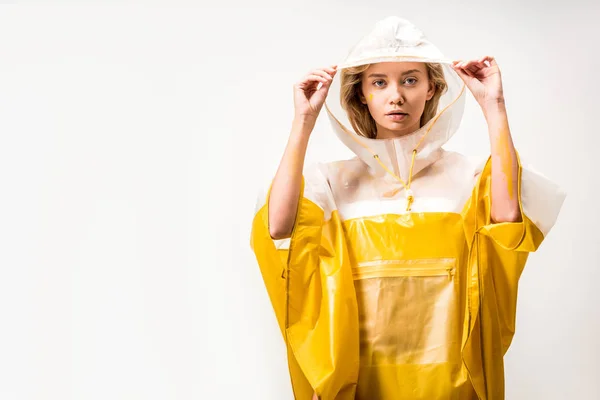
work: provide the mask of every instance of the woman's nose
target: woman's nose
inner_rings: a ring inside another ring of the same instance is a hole
[[[390,85],[391,94],[390,97],[391,102],[394,104],[400,103],[401,105],[404,101],[404,98],[401,87],[399,86]]]

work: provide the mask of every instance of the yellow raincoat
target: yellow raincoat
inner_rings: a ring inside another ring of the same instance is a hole
[[[504,399],[503,359],[514,334],[518,282],[529,253],[536,250],[555,223],[566,193],[535,170],[523,167],[519,157],[518,192],[522,222],[492,223],[490,216],[491,157],[477,160],[441,148],[459,128],[464,108],[465,86],[450,64],[416,27],[404,19],[389,17],[379,22],[373,31],[354,47],[340,68],[382,61],[417,61],[442,63],[448,90],[442,95],[436,116],[412,134],[392,139],[370,139],[356,134],[341,122],[344,113],[334,114],[329,104],[325,106],[335,134],[357,155],[353,159],[309,165],[304,171],[299,205],[291,238],[274,240],[269,235],[268,204],[269,189],[259,196],[251,234],[251,243],[288,350],[289,369],[295,399],[309,400],[315,390],[322,400],[369,399]],[[393,175],[407,177],[412,168],[411,194]],[[406,211],[408,195],[414,195],[410,211]],[[338,90],[331,86],[329,97]]]

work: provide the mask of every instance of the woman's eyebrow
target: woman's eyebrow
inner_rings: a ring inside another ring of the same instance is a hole
[[[384,78],[388,76],[385,74],[377,73],[373,73],[369,75],[368,78],[375,77],[382,77]],[[405,75],[411,73],[421,73],[422,71],[415,69],[411,69],[413,70],[409,70],[402,73],[401,75]]]

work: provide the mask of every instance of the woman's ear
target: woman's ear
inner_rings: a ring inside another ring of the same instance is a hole
[[[367,104],[367,102],[365,96],[363,94],[362,89],[359,88],[358,91],[358,95],[360,100],[362,104]]]
[[[435,90],[436,88],[433,82],[431,80],[429,83],[429,87],[430,87],[427,93],[427,100],[429,101],[435,94]]]

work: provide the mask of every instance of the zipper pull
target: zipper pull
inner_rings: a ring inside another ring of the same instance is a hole
[[[406,191],[407,205],[406,211],[411,211],[411,206],[414,201],[414,198],[413,193],[411,189],[407,189]]]
[[[452,280],[452,268],[447,268],[449,282],[450,281]]]

